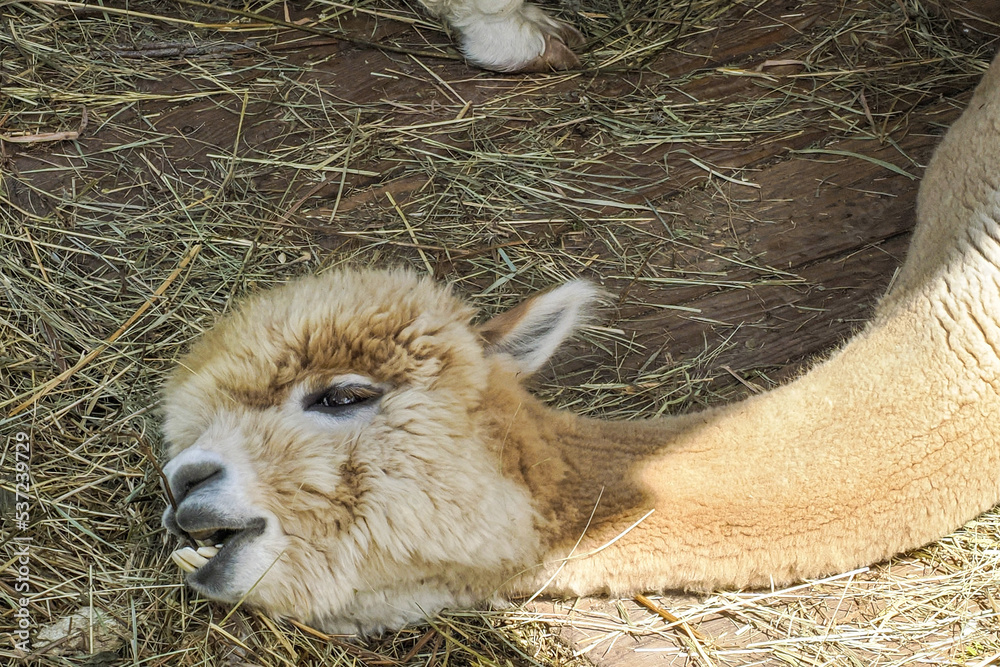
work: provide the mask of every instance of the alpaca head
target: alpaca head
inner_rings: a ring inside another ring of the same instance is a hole
[[[523,487],[501,475],[501,445],[484,436],[484,417],[493,407],[484,398],[487,388],[498,383],[518,393],[517,379],[540,367],[577,324],[596,291],[586,283],[572,283],[539,296],[477,328],[469,324],[473,311],[444,288],[410,273],[367,271],[306,278],[251,299],[202,337],[180,362],[164,393],[165,432],[170,460],[164,470],[176,507],[167,508],[163,521],[170,532],[208,546],[174,552],[191,586],[207,597],[231,602],[243,599],[270,612],[310,620],[331,631],[371,631],[399,625],[446,606],[473,604],[536,554],[538,541],[531,499]]]

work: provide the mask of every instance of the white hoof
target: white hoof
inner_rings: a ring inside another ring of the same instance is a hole
[[[486,69],[505,72],[537,72],[570,69],[579,65],[579,60],[571,48],[583,44],[583,36],[572,26],[551,18],[537,7],[524,3],[513,11],[494,14],[478,14],[468,17],[467,22],[459,20],[452,22],[462,35],[463,52],[470,62]]]

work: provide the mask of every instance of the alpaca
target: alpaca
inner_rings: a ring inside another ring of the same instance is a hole
[[[791,383],[734,404],[687,415],[637,422],[605,422],[550,408],[530,395],[520,382],[544,364],[587,315],[599,291],[588,282],[572,282],[529,299],[479,326],[469,325],[474,312],[446,288],[405,271],[344,271],[294,282],[251,299],[205,334],[182,359],[164,391],[165,435],[171,459],[164,469],[172,499],[162,521],[169,531],[192,542],[171,555],[193,588],[210,599],[248,602],[276,616],[296,617],[331,632],[377,633],[450,608],[543,591],[549,595],[625,595],[665,589],[704,590],[778,585],[855,568],[934,541],[1000,501],[1000,90],[1000,57],[979,85],[970,106],[937,148],[918,196],[918,227],[899,279],[865,328],[840,350]]]
[[[541,9],[522,0],[420,0],[421,4],[432,14],[445,22],[459,33],[464,54],[471,63],[486,69],[504,72],[540,72],[568,69],[579,65],[579,60],[571,48],[581,46],[584,40],[582,35],[570,25],[551,18]]]

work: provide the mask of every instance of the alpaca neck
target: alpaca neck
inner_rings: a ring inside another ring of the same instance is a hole
[[[583,418],[547,408],[521,392],[493,403],[510,406],[501,425],[505,472],[527,486],[542,520],[543,565],[531,568],[507,587],[511,593],[529,593],[544,586],[549,594],[630,593],[654,589],[764,586],[834,573],[877,561],[936,539],[1000,500],[996,475],[973,472],[997,470],[1000,460],[995,443],[1000,427],[994,418],[1000,408],[992,378],[1000,377],[997,355],[981,338],[956,285],[967,269],[959,267],[950,279],[939,278],[894,305],[836,355],[791,384],[735,404],[691,415],[640,422],[609,422]],[[997,302],[995,282],[986,304]]]

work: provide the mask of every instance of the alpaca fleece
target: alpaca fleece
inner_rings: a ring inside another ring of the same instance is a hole
[[[585,319],[598,292],[585,281],[540,294],[478,327],[469,323],[475,313],[445,287],[403,271],[345,271],[302,280],[251,299],[212,328],[181,361],[165,392],[168,478],[180,502],[165,513],[164,524],[180,536],[210,535],[222,541],[217,556],[185,555],[190,585],[211,598],[246,601],[276,615],[295,616],[330,631],[372,632],[400,626],[442,609],[542,591],[552,595],[628,594],[665,589],[713,589],[779,585],[866,565],[937,539],[1000,501],[1000,64],[995,60],[962,117],[937,149],[921,188],[913,245],[898,280],[864,331],[797,380],[742,402],[694,414],[641,422],[603,422],[548,408],[521,385]],[[316,396],[332,396],[346,405],[327,406]]]

